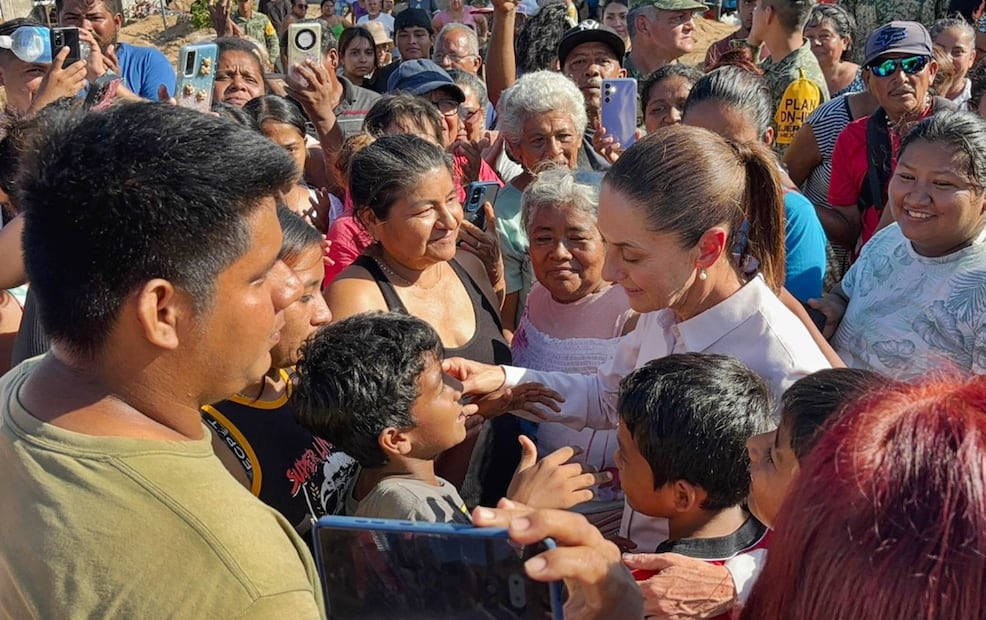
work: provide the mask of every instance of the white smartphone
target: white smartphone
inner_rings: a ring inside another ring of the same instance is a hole
[[[294,70],[295,65],[304,65],[306,58],[316,62],[320,62],[321,50],[322,26],[317,22],[303,22],[289,25],[288,32],[288,44],[286,73],[296,79],[301,79]]]

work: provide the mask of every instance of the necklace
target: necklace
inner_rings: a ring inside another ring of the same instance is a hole
[[[439,278],[430,286],[419,285],[417,281],[412,281],[398,274],[390,268],[386,261],[379,257],[374,256],[373,259],[389,278],[393,278],[400,284],[404,286],[415,287],[425,290],[430,290],[435,288],[442,280],[444,272],[439,264]]]

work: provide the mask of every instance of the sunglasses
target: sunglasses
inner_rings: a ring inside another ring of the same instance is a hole
[[[868,67],[872,74],[878,77],[886,77],[894,74],[899,70],[903,70],[905,74],[912,75],[919,73],[925,68],[930,60],[930,57],[922,55],[916,55],[903,58],[889,59],[876,63],[871,63]]]

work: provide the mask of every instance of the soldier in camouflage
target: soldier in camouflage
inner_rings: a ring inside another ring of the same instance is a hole
[[[246,37],[257,42],[266,50],[270,64],[276,63],[279,58],[279,44],[277,32],[269,17],[255,10],[253,0],[237,0],[237,11],[231,16],[233,22],[243,33]]]
[[[857,28],[856,41],[866,41],[871,33],[882,25],[894,20],[915,21],[928,27],[937,20],[946,16],[948,12],[949,0],[839,0],[839,4],[855,17]],[[853,60],[858,63],[862,62],[862,46],[856,46]]]
[[[771,108],[774,113],[775,150],[782,154],[800,126],[814,108],[829,98],[825,77],[808,41],[803,38],[802,31],[814,3],[809,0],[758,0],[753,15],[753,22],[748,42],[752,44],[765,44],[771,54],[761,64],[771,99]],[[815,95],[796,100],[784,96],[789,86],[801,79],[808,80],[801,92],[812,91]],[[777,118],[785,118],[784,123],[778,123]]]

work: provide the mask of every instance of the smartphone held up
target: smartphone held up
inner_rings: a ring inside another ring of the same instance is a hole
[[[178,105],[204,112],[210,112],[213,100],[213,90],[218,59],[218,48],[216,44],[203,42],[182,46],[179,52],[178,72],[175,95]]]
[[[325,592],[327,609],[333,620],[353,620],[394,619],[411,620],[496,618],[501,619],[560,620],[562,616],[562,583],[533,582],[524,572],[524,561],[555,544],[549,538],[538,545],[521,547],[512,542],[504,529],[475,527],[468,525],[330,516],[321,518],[315,526],[315,555]]]
[[[603,79],[602,88],[601,123],[608,136],[612,136],[622,149],[628,149],[636,140],[637,111],[637,83],[635,79],[628,78]]]

